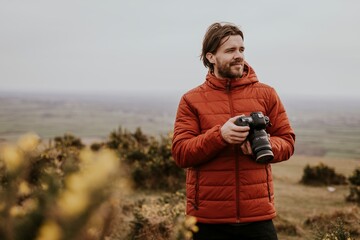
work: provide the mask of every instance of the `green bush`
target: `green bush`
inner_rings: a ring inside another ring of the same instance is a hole
[[[322,163],[319,164],[319,165],[312,167],[310,165],[306,165],[304,169],[302,178],[300,182],[306,185],[314,185],[318,186],[323,185],[343,185],[347,184],[346,178],[345,176],[341,174],[337,174],[334,169],[329,167]]]
[[[348,178],[350,183],[350,192],[348,196],[346,198],[347,201],[351,202],[355,202],[359,204],[360,204],[360,168],[354,170],[353,175]]]
[[[55,146],[59,148],[63,148],[72,147],[79,149],[82,149],[84,146],[80,138],[76,137],[73,135],[69,133],[67,133],[63,135],[65,136],[58,136],[54,138]]]
[[[104,144],[107,146],[117,151],[119,156],[123,158],[130,172],[134,184],[134,188],[142,189],[174,191],[185,187],[185,171],[177,166],[172,158],[171,149],[171,136],[162,136],[158,139],[144,135],[139,127],[134,133],[132,133],[119,127],[119,130],[113,131],[109,136],[109,140]]]

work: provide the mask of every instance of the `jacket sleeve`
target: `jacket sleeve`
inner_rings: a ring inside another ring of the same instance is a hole
[[[274,156],[273,163],[282,161],[287,160],[293,155],[294,151],[295,138],[295,134],[291,126],[284,107],[280,99],[274,89],[272,89],[269,104],[269,110],[267,114],[269,116],[272,126],[267,129],[267,130],[270,135],[270,141],[272,149]]]
[[[174,126],[174,133],[172,143],[172,155],[177,165],[183,168],[194,167],[210,160],[228,144],[222,138],[220,130],[221,125],[217,125],[211,128],[204,133],[201,133],[199,118],[196,111],[187,100],[185,96],[183,96],[179,104],[179,105]]]

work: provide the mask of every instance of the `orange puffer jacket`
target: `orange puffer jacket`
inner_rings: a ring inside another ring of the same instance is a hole
[[[284,108],[274,89],[259,82],[253,69],[246,62],[244,77],[233,80],[222,80],[209,73],[204,83],[183,95],[178,108],[174,129],[172,152],[177,165],[183,168],[187,168],[186,180],[187,214],[196,217],[199,223],[237,223],[267,220],[275,217],[273,181],[270,164],[260,164],[255,162],[251,156],[243,154],[239,145],[232,145],[225,142],[221,135],[220,128],[229,118],[243,114],[247,116],[253,111],[260,111],[269,117],[272,125],[266,129],[270,136],[270,140],[274,157],[273,163],[289,159],[294,150],[295,135],[290,125]]]

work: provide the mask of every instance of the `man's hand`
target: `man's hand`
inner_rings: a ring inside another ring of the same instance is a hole
[[[241,116],[235,116],[237,117],[230,118],[221,128],[221,134],[224,140],[229,143],[232,144],[243,144],[246,139],[249,133],[250,127],[246,126],[238,126],[234,124],[235,120]]]

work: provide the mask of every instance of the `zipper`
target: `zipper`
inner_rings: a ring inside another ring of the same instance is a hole
[[[231,91],[231,81],[232,80],[228,79],[226,85],[226,92],[228,96],[230,111],[231,118],[232,116],[233,118],[235,114],[234,111],[233,104],[231,94],[232,96]]]
[[[240,194],[239,177],[239,146],[235,146],[235,165],[236,187],[236,203],[237,219],[237,223],[240,223],[240,206],[239,208],[240,202]]]
[[[195,204],[194,202],[194,207],[197,211],[199,208],[199,182],[200,172],[197,168],[195,172],[196,176],[195,189],[195,200],[194,198]]]
[[[236,220],[237,218],[236,222],[239,223],[240,221],[240,206],[239,208],[240,202],[240,197],[239,174],[239,146],[235,146],[234,148],[235,156],[235,171],[236,191]],[[228,96],[230,112],[231,117],[234,117],[235,113],[234,114],[234,109],[233,104],[231,90],[231,81],[229,78],[226,83],[226,92]]]
[[[231,89],[231,81],[232,80],[228,79],[226,85],[226,92],[229,93],[230,93]]]
[[[265,165],[266,174],[267,178],[266,176],[267,182],[267,186],[268,194],[269,202],[271,202],[271,196],[270,189],[269,178],[269,174],[268,165]]]

